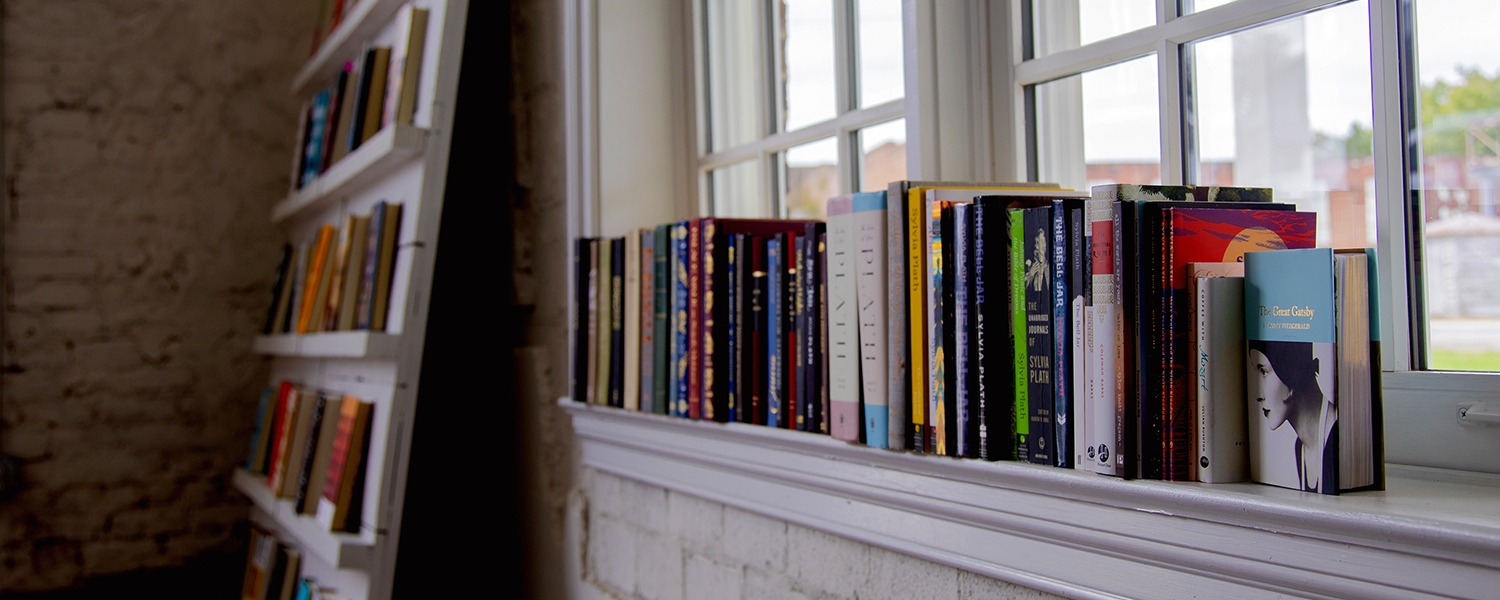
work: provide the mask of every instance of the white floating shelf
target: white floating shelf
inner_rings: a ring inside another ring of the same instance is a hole
[[[255,338],[252,349],[257,353],[269,355],[317,358],[341,358],[394,359],[399,351],[401,338],[400,334],[363,331],[348,331],[300,335],[294,334],[262,335]]]
[[[423,152],[428,130],[405,124],[394,124],[383,129],[331,167],[310,184],[293,192],[272,207],[271,221],[275,223],[307,210],[341,199],[385,177],[395,168],[406,163]]]
[[[295,512],[292,501],[274,498],[263,478],[252,475],[241,469],[236,469],[233,476],[233,485],[248,497],[252,502],[271,522],[262,524],[278,530],[289,536],[298,547],[317,556],[328,564],[336,568],[371,571],[375,563],[376,533],[370,529],[363,529],[359,534],[345,533],[332,533],[318,523],[312,515],[300,515]]]
[[[1072,470],[1009,462],[997,463],[874,449],[814,434],[742,424],[693,421],[563,400],[559,404],[569,413],[581,446],[582,465],[1021,585],[1071,597],[1256,597],[1265,596],[1393,598],[1428,597],[1492,597],[1500,586],[1500,476],[1387,464],[1387,491],[1327,496],[1250,483],[1208,484],[1125,480]]]
[[[313,57],[308,60],[293,79],[291,91],[294,96],[307,95],[314,87],[328,84],[342,69],[343,62],[354,58],[354,54],[374,35],[394,17],[395,13],[409,0],[362,0],[349,13],[343,16],[341,23],[321,42]]]

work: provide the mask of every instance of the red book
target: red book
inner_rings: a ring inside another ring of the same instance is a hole
[[[324,483],[323,498],[335,504],[339,501],[339,493],[345,471],[345,464],[347,460],[359,410],[359,400],[352,396],[345,396],[342,401],[339,418]]]
[[[289,397],[294,390],[293,383],[284,380],[280,385],[273,421],[270,424],[272,435],[265,471],[267,476],[268,484],[275,475],[280,453],[281,439],[284,434],[283,425],[286,414],[286,405]]]
[[[687,371],[688,387],[689,419],[702,419],[702,356],[702,228],[703,219],[690,219],[688,229],[689,253],[688,284],[689,295],[688,312],[688,367]]]
[[[1316,213],[1285,210],[1172,207],[1163,220],[1163,279],[1152,284],[1162,286],[1161,360],[1165,367],[1163,375],[1163,443],[1162,458],[1163,480],[1186,480],[1192,453],[1190,434],[1196,418],[1188,396],[1188,379],[1191,372],[1188,366],[1189,321],[1192,305],[1187,296],[1187,263],[1192,262],[1243,262],[1245,251],[1310,248],[1315,245]]]

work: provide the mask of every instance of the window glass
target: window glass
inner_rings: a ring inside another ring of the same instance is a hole
[[[779,60],[776,71],[783,94],[783,104],[780,113],[781,131],[789,131],[835,117],[837,113],[835,89],[834,28],[833,0],[780,0],[776,14],[782,19]],[[748,5],[752,2],[738,2]]]
[[[1086,190],[1095,185],[1114,183],[1161,183],[1161,163],[1157,73],[1155,56],[1141,58],[1035,86],[1036,138],[1038,175],[1041,181],[1055,182],[1073,189]]]
[[[706,18],[705,24],[706,62],[704,73],[707,102],[708,145],[711,152],[744,144],[758,138],[756,113],[757,109],[756,4],[752,2],[705,2]]]
[[[1034,56],[1040,57],[1075,48],[1132,31],[1155,25],[1157,20],[1155,0],[1030,0]]]
[[[790,148],[783,155],[783,204],[787,218],[802,219],[824,219],[826,215],[825,203],[828,198],[838,195],[837,140],[831,137]]]
[[[1374,247],[1376,239],[1369,35],[1366,4],[1362,0],[1189,45],[1185,54],[1190,59],[1191,152],[1197,156],[1193,172],[1197,183],[1273,188],[1275,200],[1297,204],[1299,209],[1318,213],[1317,245],[1339,247]]]
[[[722,217],[765,217],[765,203],[761,194],[761,181],[758,160],[752,159],[713,170],[710,174],[710,190],[714,215]]]
[[[900,0],[856,0],[855,9],[857,44],[859,108],[866,108],[904,97],[903,74],[901,4]]]
[[[861,152],[860,173],[861,191],[874,191],[885,190],[890,182],[906,179],[906,133],[904,118],[861,129],[858,135]]]
[[[1238,0],[1182,0],[1182,10],[1183,14],[1188,14],[1202,11],[1228,4]]]
[[[1495,5],[1489,0],[1422,0],[1415,2],[1419,127],[1415,137],[1421,149],[1421,174],[1412,182],[1423,205],[1423,246],[1421,272],[1425,281],[1428,328],[1428,368],[1444,370],[1500,371],[1500,215],[1496,215],[1500,197],[1500,39],[1492,27]]]

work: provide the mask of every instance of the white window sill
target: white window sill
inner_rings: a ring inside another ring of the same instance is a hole
[[[705,423],[563,401],[581,444],[583,465],[1029,587],[1074,597],[1236,597],[1274,594],[1371,598],[1440,596],[1485,597],[1500,589],[1500,476],[1388,464],[1387,491],[1325,496],[1254,484],[1206,484],[1129,481],[1063,469],[893,452],[843,443],[825,436],[739,424]]]

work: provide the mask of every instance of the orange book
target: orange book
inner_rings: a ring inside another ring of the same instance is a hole
[[[299,315],[296,332],[300,334],[308,333],[312,325],[315,313],[321,316],[321,311],[315,311],[317,290],[319,289],[329,247],[332,243],[335,229],[330,225],[324,225],[319,230],[312,254],[310,267],[308,271],[302,297],[303,301]]]
[[[352,396],[345,396],[341,407],[339,421],[324,483],[322,500],[318,509],[318,522],[335,532],[358,531],[362,504],[364,472],[364,456],[369,434],[372,404],[363,402]]]

